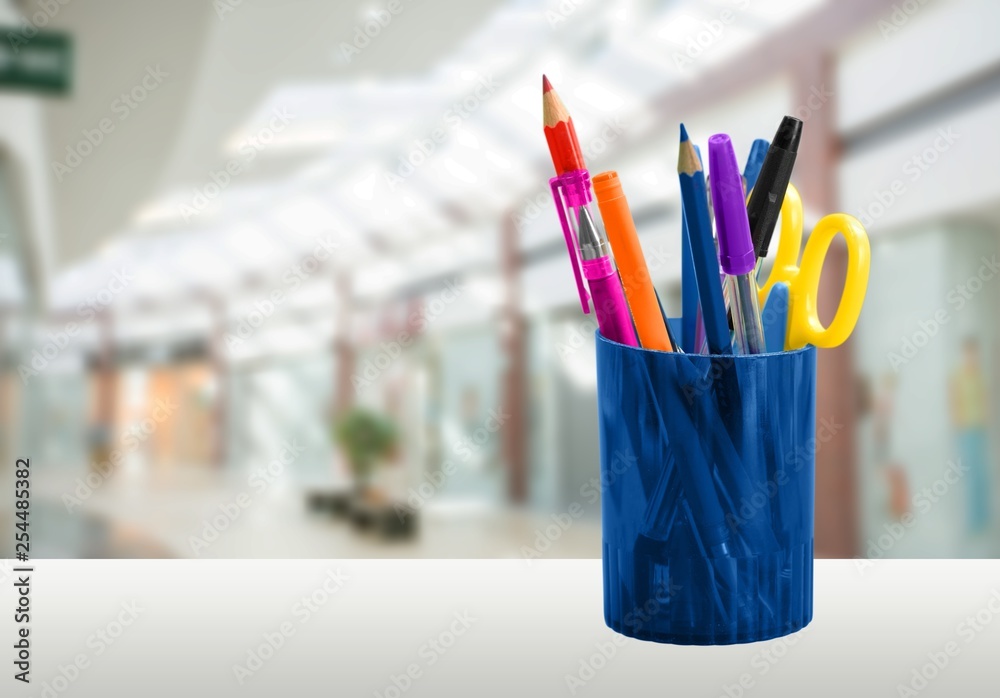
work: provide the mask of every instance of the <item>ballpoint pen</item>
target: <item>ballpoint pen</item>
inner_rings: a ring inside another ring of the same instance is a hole
[[[726,134],[716,134],[709,139],[709,158],[711,177],[712,201],[717,225],[720,265],[727,276],[736,343],[742,354],[756,354],[766,352],[759,309],[758,290],[756,282],[754,249],[751,238],[742,181],[731,140]]]
[[[750,192],[756,184],[766,155],[769,148],[769,142],[763,139],[755,139],[753,143],[742,175],[744,195]],[[728,322],[731,330],[734,328],[730,308],[731,300],[729,296],[729,287],[724,282],[723,289],[723,294],[728,316]],[[703,335],[695,346],[702,347],[704,343]],[[703,332],[703,328],[699,322],[697,329]],[[683,241],[687,242],[686,236]]]
[[[763,162],[769,148],[768,140],[757,138],[752,144],[742,176],[745,197],[755,186],[759,176]],[[734,328],[732,317],[729,284],[724,282],[723,292],[727,310],[730,329]]]
[[[638,346],[628,307],[611,253],[610,245],[595,223],[589,207],[590,200],[590,182],[587,170],[577,170],[554,177],[550,181],[553,197],[576,278],[582,306],[585,313],[589,313],[587,294],[580,278],[580,268],[586,278],[601,334],[610,340],[631,346]]]
[[[572,119],[547,78],[543,75],[543,114],[546,138],[557,174],[549,182],[569,254],[584,314],[589,314],[589,300],[593,302],[601,334],[610,340],[631,346],[639,346],[608,241],[598,227],[589,206],[592,200],[590,176],[586,169]]]

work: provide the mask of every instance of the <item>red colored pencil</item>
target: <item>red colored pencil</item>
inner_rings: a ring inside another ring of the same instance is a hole
[[[582,152],[572,119],[547,77],[543,75],[543,107],[544,131],[557,176],[566,172],[585,169],[585,165]]]

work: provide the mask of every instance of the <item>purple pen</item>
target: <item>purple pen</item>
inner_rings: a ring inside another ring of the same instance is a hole
[[[719,247],[720,266],[727,279],[736,343],[742,354],[758,354],[766,351],[759,308],[755,268],[756,260],[749,224],[741,175],[729,135],[717,134],[709,138],[710,183]]]
[[[582,169],[567,172],[550,180],[553,197],[566,242],[584,314],[589,314],[588,300],[592,299],[601,334],[607,339],[630,346],[638,346],[628,307],[611,253],[610,244],[596,225],[589,206],[592,199],[589,173]],[[590,292],[589,299],[582,277],[586,277]]]

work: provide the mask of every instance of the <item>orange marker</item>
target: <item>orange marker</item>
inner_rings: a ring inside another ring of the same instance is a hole
[[[592,183],[600,211],[618,268],[622,284],[640,343],[643,348],[665,351],[676,351],[665,325],[632,217],[617,174],[612,170],[593,176]]]

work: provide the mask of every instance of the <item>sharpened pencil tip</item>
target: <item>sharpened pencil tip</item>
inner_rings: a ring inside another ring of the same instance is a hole
[[[683,174],[692,175],[703,170],[696,148],[690,140],[685,139],[680,142],[678,157],[678,172]]]
[[[685,126],[682,122],[680,125],[680,141],[683,142],[689,140],[689,137]]]
[[[543,93],[549,91],[553,89],[551,84],[546,75],[543,74],[542,79]]]

